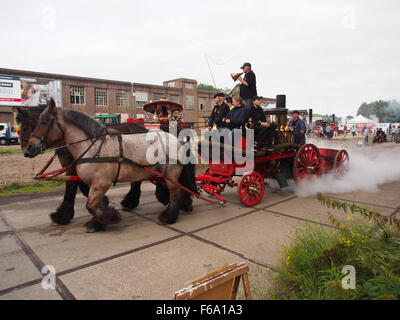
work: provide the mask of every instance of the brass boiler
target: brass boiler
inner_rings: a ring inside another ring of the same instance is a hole
[[[254,129],[255,129],[255,124],[252,119],[253,118],[249,118],[248,122],[245,124],[245,128],[249,130]]]

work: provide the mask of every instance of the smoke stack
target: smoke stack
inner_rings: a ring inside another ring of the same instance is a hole
[[[277,95],[276,100],[277,100],[276,105],[277,108],[282,108],[286,109],[286,95]]]

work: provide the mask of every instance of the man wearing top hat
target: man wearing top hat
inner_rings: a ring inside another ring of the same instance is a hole
[[[244,79],[240,76],[237,80],[241,82],[240,89],[240,95],[242,99],[246,102],[246,108],[250,111],[253,105],[253,103],[252,98],[258,95],[257,92],[256,80],[256,76],[254,72],[252,70],[252,65],[246,61],[241,68],[243,70],[244,74]]]

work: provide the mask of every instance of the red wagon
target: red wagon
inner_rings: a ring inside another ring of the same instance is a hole
[[[243,173],[238,173],[245,164],[239,165],[235,162],[228,164],[221,163],[217,164],[210,162],[205,172],[196,176],[197,186],[203,191],[213,196],[222,202],[226,202],[220,194],[228,187],[237,187],[239,197],[242,203],[248,207],[252,207],[260,203],[263,198],[265,190],[265,179],[270,178],[279,180],[293,179],[297,183],[315,176],[319,177],[323,174],[332,172],[338,177],[342,175],[347,168],[349,160],[349,156],[346,150],[320,149],[311,144],[301,146],[293,143],[293,133],[286,128],[281,126],[278,130],[272,146],[273,151],[269,152],[265,152],[255,149],[254,168],[253,172]],[[287,109],[275,109],[264,112],[268,115],[275,115],[279,122],[286,123]],[[240,182],[235,182],[233,177],[241,177]]]

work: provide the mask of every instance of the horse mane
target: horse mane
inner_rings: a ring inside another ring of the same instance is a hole
[[[106,134],[106,127],[89,116],[83,113],[73,110],[60,109],[64,120],[68,121],[79,127],[81,129],[90,137],[97,137]]]
[[[36,122],[39,118],[41,113],[48,107],[46,106],[34,106],[36,107],[32,107],[21,109],[21,111],[18,111],[18,113],[16,119],[17,123],[21,123],[24,121],[32,121]]]

